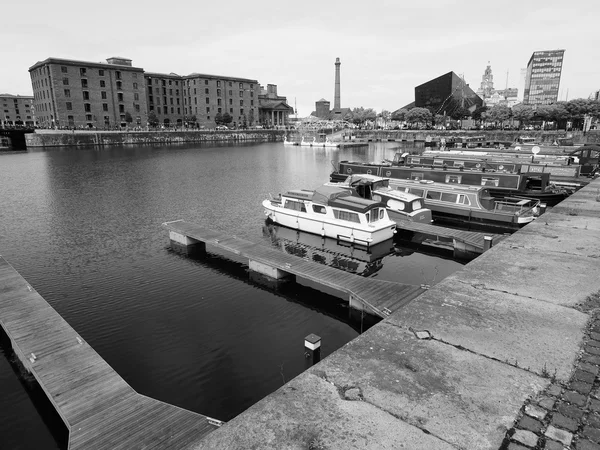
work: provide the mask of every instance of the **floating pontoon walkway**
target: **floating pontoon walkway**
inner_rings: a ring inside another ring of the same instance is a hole
[[[239,238],[183,221],[175,221],[162,224],[170,231],[170,239],[181,245],[187,246],[208,244],[243,257],[248,258],[250,268],[276,278],[282,278],[289,274],[297,276],[297,280],[307,280],[313,283],[330,288],[343,293],[344,298],[350,302],[350,306],[357,309],[366,309],[370,312],[381,317],[386,317],[394,311],[408,303],[424,291],[423,287],[361,277],[321,264],[283,253],[277,250]]]
[[[490,233],[475,232],[448,228],[431,224],[397,220],[397,229],[406,230],[419,233],[439,239],[453,239],[453,249],[474,253],[482,253],[498,243],[507,236],[503,235]]]
[[[121,378],[27,282],[4,258],[0,257],[0,324],[10,339],[15,353],[28,371],[32,373],[65,423],[69,431],[69,449],[101,450],[132,449],[196,449],[203,437],[219,426],[220,422],[139,394]]]

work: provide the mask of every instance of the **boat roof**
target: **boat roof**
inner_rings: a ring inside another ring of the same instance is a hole
[[[451,184],[435,182],[430,180],[420,180],[396,179],[392,179],[392,185],[401,185],[405,187],[411,187],[425,189],[435,188],[436,190],[460,192],[467,193],[465,192],[476,193],[489,187],[487,186],[483,186],[460,184]]]
[[[364,213],[374,208],[380,207],[385,208],[385,204],[353,196],[349,190],[338,187],[327,185],[323,185],[314,190],[291,190],[282,195],[288,197],[298,199],[349,210],[357,212]]]

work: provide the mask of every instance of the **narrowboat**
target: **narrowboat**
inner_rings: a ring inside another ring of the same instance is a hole
[[[495,165],[490,165],[486,162],[463,160],[446,161],[442,158],[430,160],[419,156],[407,155],[402,162],[399,156],[391,162],[384,162],[379,164],[344,161],[339,162],[339,170],[331,175],[331,181],[339,181],[353,174],[368,174],[395,179],[429,180],[440,183],[480,186],[487,186],[492,196],[498,197],[517,196],[538,199],[550,206],[554,205],[565,199],[572,191],[556,187],[550,183],[550,173],[531,169],[527,172],[521,172],[519,165],[507,163]],[[426,161],[434,164],[425,165]]]
[[[279,195],[278,199],[267,199],[263,201],[264,212],[268,219],[275,223],[294,229],[361,245],[368,246],[376,244],[392,238],[396,230],[396,223],[390,219],[383,203],[353,196],[348,190],[337,187],[323,185],[315,190],[306,190],[302,189],[290,190]]]
[[[396,222],[401,221],[428,223],[432,222],[432,211],[424,207],[424,198],[406,192],[402,192],[391,188],[389,185],[389,179],[372,175],[363,174],[361,175],[350,175],[344,182],[338,183],[328,183],[329,186],[335,186],[350,190],[352,194],[363,198],[380,202],[386,205],[389,217]]]
[[[431,209],[436,220],[462,224],[477,223],[515,230],[533,221],[540,210],[540,201],[535,199],[527,198],[509,197],[501,199],[492,196],[488,188],[484,186],[475,186],[454,184],[438,183],[428,180],[417,180],[391,179],[390,186],[398,190],[423,197],[427,208]]]

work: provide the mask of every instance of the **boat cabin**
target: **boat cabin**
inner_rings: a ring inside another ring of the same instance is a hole
[[[580,174],[589,176],[593,174],[598,171],[600,163],[600,146],[596,145],[585,145],[569,153],[569,156],[573,157],[577,157],[581,166]]]

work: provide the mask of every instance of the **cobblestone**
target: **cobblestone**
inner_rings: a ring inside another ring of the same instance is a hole
[[[583,411],[580,407],[572,405],[565,403],[561,403],[557,409],[560,413],[571,418],[576,419],[581,419],[585,415],[585,411]]]
[[[572,432],[576,431],[578,427],[578,422],[575,420],[562,415],[563,414],[555,414],[552,419],[551,424],[559,428],[565,429]]]
[[[593,340],[589,340],[586,344],[587,345],[595,347],[600,347],[600,341],[591,339]]]
[[[592,399],[590,401],[590,409],[597,412],[600,412],[600,400]]]
[[[600,364],[600,357],[598,356],[584,354],[583,356],[582,354],[582,360],[591,364]]]
[[[528,448],[516,443],[510,443],[508,447],[508,450],[531,450]]]
[[[560,385],[556,384],[552,384],[547,390],[546,393],[551,396],[555,396],[555,397],[560,395],[562,391],[562,387]]]
[[[591,391],[593,386],[589,383],[579,381],[575,381],[570,384],[570,388],[582,394],[587,396]]]
[[[526,430],[516,430],[512,438],[514,440],[520,443],[530,447],[535,447],[537,444],[538,436],[534,433],[530,431]]]
[[[585,426],[583,430],[582,434],[591,440],[596,443],[600,442],[600,429],[590,426]]]
[[[589,383],[593,383],[595,379],[595,375],[592,374],[592,373],[580,370],[576,370],[574,373],[573,378],[577,380]],[[600,364],[600,360],[599,358],[599,362]]]
[[[539,433],[542,428],[543,423],[534,418],[525,415],[518,421],[517,427],[523,429],[531,431],[535,433]]]
[[[570,403],[580,406],[581,406],[585,405],[586,401],[587,400],[585,396],[573,391],[567,391],[564,395],[564,399]]]
[[[545,409],[535,405],[527,405],[525,408],[525,413],[529,416],[533,417],[537,419],[542,420],[546,417],[547,413]]]
[[[591,338],[595,340],[600,340],[600,332],[591,332],[590,335]]]
[[[598,370],[600,369],[596,366],[588,363],[580,363],[579,366],[579,368],[583,370],[591,373],[595,375],[598,375]]]
[[[558,441],[566,445],[570,445],[572,440],[573,434],[567,431],[561,430],[557,428],[552,425],[549,425],[545,433],[548,438]]]
[[[600,348],[593,346],[589,345],[589,343],[585,345],[584,350],[586,352],[590,354],[598,356],[599,354],[600,356]]]
[[[577,450],[600,450],[600,445],[591,442],[587,440],[581,440],[576,443],[575,448]]]
[[[544,450],[563,450],[564,448],[563,444],[560,443],[549,439],[547,439],[545,444],[544,446]]]
[[[543,397],[538,401],[538,405],[547,410],[552,410],[556,401],[554,398],[550,397]]]

